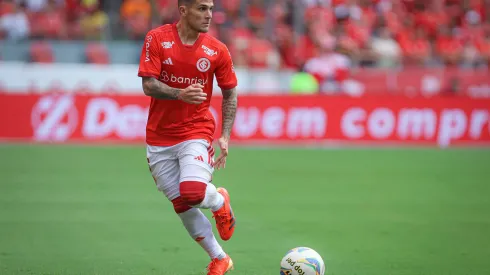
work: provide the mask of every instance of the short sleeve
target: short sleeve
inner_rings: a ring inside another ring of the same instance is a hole
[[[221,56],[220,61],[216,69],[215,73],[217,82],[219,87],[223,90],[228,90],[237,87],[237,78],[235,72],[231,55],[229,51],[225,45],[221,51]]]
[[[161,70],[161,66],[159,50],[157,38],[150,31],[146,37],[143,45],[141,54],[139,67],[138,76],[143,77],[150,77],[159,78]]]

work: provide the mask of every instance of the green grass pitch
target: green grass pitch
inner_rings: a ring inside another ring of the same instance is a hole
[[[260,149],[232,147],[226,169],[215,172],[214,184],[228,187],[237,219],[236,235],[228,242],[220,242],[235,261],[235,269],[230,275],[260,275],[279,274],[279,261],[289,249],[298,246],[309,246],[318,251],[326,262],[328,275],[490,275],[490,149],[345,149],[325,150],[303,149]],[[209,259],[199,246],[190,239],[168,201],[156,189],[148,170],[144,146],[98,146],[0,145],[0,274],[54,274],[58,275],[85,274],[115,275],[138,274],[192,275],[203,274]]]

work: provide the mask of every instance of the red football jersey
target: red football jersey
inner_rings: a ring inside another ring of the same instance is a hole
[[[176,24],[160,26],[148,32],[142,50],[140,61],[138,76],[143,77],[153,77],[171,87],[184,89],[192,84],[200,83],[204,86],[203,90],[207,95],[207,100],[198,105],[188,104],[179,100],[164,100],[151,98],[148,120],[146,130],[146,143],[154,146],[170,146],[191,139],[205,139],[212,143],[215,129],[215,121],[209,109],[213,86],[213,80],[215,75],[219,86],[223,90],[231,89],[237,87],[237,81],[230,53],[225,45],[215,38],[207,34],[201,33],[194,45],[184,45],[179,37]]]

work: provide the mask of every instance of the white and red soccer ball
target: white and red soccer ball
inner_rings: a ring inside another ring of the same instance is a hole
[[[323,260],[321,256],[314,250],[310,248],[306,247],[297,247],[288,251],[281,261],[281,266],[280,275],[324,275],[325,271],[325,265]]]

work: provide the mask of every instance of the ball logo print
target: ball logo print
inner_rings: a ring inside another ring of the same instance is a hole
[[[200,72],[204,72],[208,71],[211,65],[210,61],[206,58],[202,58],[198,60],[197,64],[197,68]]]
[[[51,140],[56,141],[66,141],[76,129],[78,122],[78,113],[75,107],[73,96],[67,95],[61,96],[47,96],[40,98],[32,110],[31,117],[31,124],[33,128],[35,140],[42,141],[47,141]]]
[[[325,265],[323,260],[321,256],[314,250],[310,248],[306,247],[297,247],[288,251],[281,261],[280,270],[280,275],[325,275]]]

